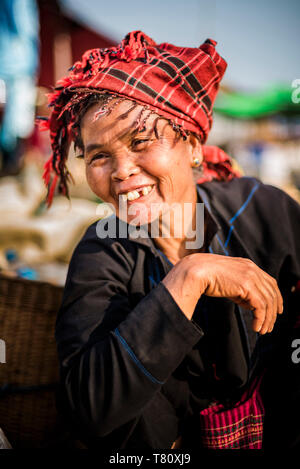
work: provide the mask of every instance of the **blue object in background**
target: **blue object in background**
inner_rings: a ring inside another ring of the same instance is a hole
[[[19,259],[18,253],[16,249],[10,248],[5,250],[5,255],[6,259],[10,265],[10,268],[15,271],[18,277],[25,278],[29,280],[36,280],[38,279],[38,275],[36,271],[32,268],[28,266],[22,264],[22,263]]]
[[[29,280],[37,280],[37,274],[35,270],[31,268],[27,267],[22,267],[16,270],[16,271],[19,277],[28,279]]]
[[[14,249],[8,249],[5,251],[5,255],[6,259],[9,263],[13,263],[17,261],[18,261],[18,255],[16,250]]]
[[[13,160],[20,140],[29,137],[33,129],[35,112],[36,90],[35,86],[38,63],[39,27],[38,10],[35,0],[1,0],[0,11],[0,78],[5,84],[6,101],[4,105],[4,112],[1,124],[0,137],[0,149],[2,154],[3,166],[9,162],[6,160]],[[19,159],[19,153],[15,157]]]

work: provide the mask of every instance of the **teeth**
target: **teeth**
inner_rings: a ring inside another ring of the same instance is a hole
[[[147,186],[142,188],[142,193],[144,196],[148,194],[150,192],[151,188],[151,186]]]
[[[126,200],[132,201],[137,199],[142,195],[146,196],[151,190],[152,188],[152,186],[148,185],[150,186],[146,186],[141,189],[141,194],[136,190],[130,191],[126,193],[121,194],[122,201],[125,202],[126,202]]]
[[[134,191],[128,192],[127,195],[128,200],[130,200],[131,201],[136,199],[139,198],[139,194],[135,189]]]

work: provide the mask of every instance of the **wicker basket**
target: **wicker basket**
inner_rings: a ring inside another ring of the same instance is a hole
[[[58,364],[54,334],[55,318],[61,302],[63,288],[44,283],[21,279],[13,279],[0,276],[0,339],[5,340],[6,356],[6,363],[0,363],[0,426],[6,435],[13,448],[45,448],[53,445],[55,438],[59,436],[57,432],[58,420],[55,405],[55,390],[58,380]]]

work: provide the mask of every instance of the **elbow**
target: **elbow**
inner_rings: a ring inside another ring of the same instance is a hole
[[[66,408],[64,410],[66,415],[76,432],[92,438],[106,437],[112,431],[110,413],[105,405],[101,390],[97,390],[90,386],[87,381],[79,379],[76,375],[75,370],[71,368],[66,375],[62,383],[62,391],[64,395],[64,400]]]

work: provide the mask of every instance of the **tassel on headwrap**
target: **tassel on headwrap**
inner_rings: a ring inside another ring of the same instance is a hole
[[[40,129],[45,130],[50,129],[52,156],[46,163],[43,177],[48,189],[47,202],[50,207],[57,183],[59,192],[68,196],[68,182],[72,179],[66,165],[70,142],[76,138],[76,120],[79,116],[74,114],[74,107],[90,94],[111,94],[112,98],[131,100],[158,115],[168,120],[176,132],[180,132],[184,138],[192,132],[198,135],[204,144],[212,124],[212,108],[219,86],[227,65],[225,61],[217,52],[215,48],[216,42],[208,38],[199,48],[178,47],[167,43],[157,44],[141,31],[133,31],[127,35],[118,46],[101,49],[92,49],[85,52],[81,61],[77,61],[70,69],[68,75],[58,81],[52,93],[48,94],[48,101],[52,111],[49,121],[40,120]],[[232,169],[230,157],[223,152],[208,150],[204,149],[204,180],[214,178],[226,180],[239,175]],[[98,117],[108,112],[108,106],[98,113]],[[143,125],[141,116],[139,125]]]

